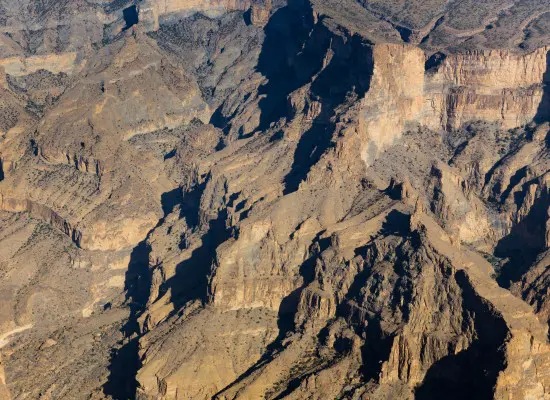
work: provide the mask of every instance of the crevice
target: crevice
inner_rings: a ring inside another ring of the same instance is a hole
[[[4,180],[5,178],[5,176],[3,162],[2,158],[0,158],[0,182]]]

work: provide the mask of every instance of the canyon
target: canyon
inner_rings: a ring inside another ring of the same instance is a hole
[[[243,0],[66,0],[60,1],[0,0],[0,399],[219,399],[550,399],[550,135],[550,8],[544,0],[469,1]]]

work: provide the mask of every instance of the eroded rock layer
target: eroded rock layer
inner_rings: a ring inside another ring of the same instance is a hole
[[[25,1],[0,0],[0,355],[0,397],[8,399],[441,399],[550,399],[549,289],[550,199],[550,23],[545,2],[445,2],[261,0]]]

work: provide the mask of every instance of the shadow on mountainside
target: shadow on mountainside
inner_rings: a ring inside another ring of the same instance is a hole
[[[296,191],[299,185],[306,177],[312,166],[319,161],[323,153],[330,147],[332,136],[336,126],[336,115],[345,112],[345,108],[339,109],[350,95],[360,98],[368,91],[373,69],[372,44],[357,36],[343,31],[333,31],[324,24],[324,17],[315,18],[310,2],[302,0],[289,0],[288,5],[277,10],[272,16],[264,29],[265,35],[255,70],[266,78],[266,83],[259,87],[258,91],[260,112],[258,126],[254,133],[265,131],[282,118],[292,119],[295,112],[306,112],[311,119],[311,127],[302,134],[295,150],[291,170],[284,181],[286,194]],[[216,110],[211,119],[212,124],[223,129],[226,134],[231,130],[231,121],[241,110],[235,110],[231,116],[224,116],[221,107]],[[293,110],[289,102],[290,94],[307,85],[311,85],[305,99],[305,110]]]
[[[540,123],[550,121],[550,50],[546,56],[546,71],[543,78],[543,86],[544,90],[542,99],[534,119],[535,122]]]
[[[216,261],[216,250],[219,245],[229,239],[231,235],[230,230],[226,227],[227,211],[224,209],[218,213],[217,217],[208,222],[208,227],[205,232],[201,237],[201,245],[193,251],[190,257],[176,266],[176,273],[161,286],[160,291],[162,293],[171,290],[171,301],[174,306],[174,312],[178,312],[188,301],[197,300],[206,303],[208,296],[208,284],[212,268]]]
[[[200,204],[202,195],[207,183],[205,182],[184,193],[179,188],[176,193],[170,192],[171,196],[163,196],[163,208],[165,215],[172,213],[177,205],[179,208],[179,219],[184,218],[188,227],[200,234],[200,246],[193,250],[189,258],[176,265],[175,274],[163,283],[159,289],[159,298],[169,291],[172,295],[170,299],[174,306],[174,310],[169,316],[178,312],[188,301],[199,300],[204,304],[207,300],[208,292],[208,282],[212,267],[216,260],[216,248],[230,237],[231,231],[226,227],[227,210],[223,209],[212,219],[201,222],[201,215]],[[185,250],[188,245],[185,236],[180,239],[179,250]]]
[[[455,275],[456,280],[462,290],[463,300],[463,313],[465,321],[469,315],[473,318],[476,337],[468,348],[456,354],[447,356],[434,363],[428,371],[422,383],[415,391],[415,400],[432,400],[445,398],[451,400],[469,399],[482,400],[493,398],[494,389],[499,373],[506,367],[505,350],[504,346],[509,334],[506,324],[500,315],[496,314],[485,301],[477,295],[464,271],[458,271]]]
[[[122,330],[127,340],[121,348],[112,350],[109,369],[110,375],[103,389],[105,394],[117,400],[130,400],[135,399],[137,387],[136,375],[141,365],[138,352],[139,348],[139,330],[138,319],[144,309],[148,299],[150,284],[149,257],[151,249],[145,238],[132,251],[125,281],[126,303],[130,309],[130,315]]]
[[[363,97],[369,88],[374,66],[372,48],[369,43],[365,43],[359,36],[335,36],[330,38],[330,52],[332,56],[328,64],[314,80],[311,85],[311,92],[310,97],[319,104],[320,110],[317,116],[313,119],[311,128],[302,134],[295,151],[291,170],[285,178],[285,193],[290,193],[296,191],[301,183],[307,176],[312,166],[318,162],[325,151],[331,146],[332,136],[336,128],[337,116],[345,111],[337,109],[346,104],[347,97],[352,95],[359,99]]]
[[[322,68],[324,54],[329,45],[329,38],[324,29],[320,30],[315,28],[323,26],[314,20],[312,9],[308,1],[290,0],[286,6],[276,11],[270,19],[264,30],[265,37],[259,57],[256,69],[267,79],[267,83],[259,88],[258,94],[263,97],[259,103],[260,112],[259,131],[263,131],[269,128],[270,124],[288,115],[287,99],[289,94],[311,81],[312,77]]]
[[[537,200],[526,217],[513,227],[510,233],[498,242],[494,252],[495,256],[508,261],[502,266],[498,272],[497,281],[500,286],[505,288],[509,288],[511,284],[520,280],[522,276],[535,261],[539,253],[543,251],[546,247],[545,238],[548,204],[550,204],[550,195],[545,191],[543,196]],[[514,192],[514,202],[519,211],[525,199],[525,195],[533,181],[527,181],[522,186],[522,190]]]
[[[267,347],[262,357],[230,384],[217,393],[213,398],[246,379],[259,369],[273,360],[278,352],[283,349],[283,340],[292,332],[296,330],[295,319],[298,308],[301,292],[314,280],[315,274],[315,267],[320,255],[329,245],[329,239],[319,239],[320,233],[310,247],[309,251],[310,255],[302,264],[299,269],[300,276],[304,279],[301,286],[282,299],[279,309],[277,323],[279,331],[278,335]]]
[[[258,88],[258,94],[261,98],[258,104],[260,111],[259,122],[256,132],[268,129],[271,124],[288,115],[287,98],[290,93],[311,81],[312,77],[322,68],[323,56],[329,45],[328,38],[315,31],[315,27],[321,25],[314,21],[312,9],[308,1],[300,0],[289,0],[287,6],[280,8],[272,15],[264,29],[264,38],[256,66],[256,71],[262,74],[266,79],[266,83]],[[219,107],[212,116],[210,123],[228,133],[230,129],[232,118],[236,116],[240,110],[235,110],[232,115],[225,116],[222,111],[223,107]]]
[[[151,249],[148,240],[153,231],[164,222],[167,215],[174,211],[175,206],[183,202],[184,195],[180,187],[161,195],[161,203],[164,215],[153,229],[147,234],[146,238],[133,249],[125,278],[126,304],[130,310],[129,318],[123,326],[122,330],[126,338],[126,342],[121,348],[112,350],[109,369],[110,373],[108,380],[103,388],[105,394],[117,400],[131,400],[135,399],[138,382],[136,377],[141,364],[139,357],[139,338],[141,333],[139,328],[138,319],[145,310],[150,294],[151,280],[150,257]]]

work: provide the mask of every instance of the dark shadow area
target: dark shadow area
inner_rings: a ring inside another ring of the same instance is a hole
[[[244,12],[243,17],[245,24],[248,26],[252,25],[252,20],[251,15],[252,11],[250,7],[248,10]]]
[[[34,140],[36,139],[30,139],[30,145],[31,151],[34,156],[38,156],[40,150],[39,149],[38,143]]]
[[[543,90],[544,90],[542,99],[534,119],[535,123],[541,123],[545,122],[550,121],[550,50],[546,57],[546,71],[543,77]]]
[[[470,399],[481,400],[492,399],[499,372],[506,368],[505,350],[504,346],[509,334],[506,324],[500,315],[494,312],[486,302],[477,295],[463,270],[455,273],[456,280],[462,290],[464,320],[474,317],[474,325],[477,336],[468,348],[456,354],[447,356],[434,363],[427,373],[422,384],[415,390],[415,400],[445,399],[454,400]],[[464,326],[465,331],[468,326]]]
[[[184,198],[181,187],[161,195],[161,203],[164,215],[153,229],[147,234],[146,238],[135,247],[130,256],[130,260],[125,277],[126,304],[130,310],[129,318],[123,326],[122,331],[127,340],[121,348],[112,350],[109,369],[110,373],[108,380],[103,388],[105,394],[116,400],[131,400],[135,399],[138,382],[136,376],[141,364],[139,357],[139,338],[141,334],[138,322],[139,318],[144,311],[150,296],[151,274],[149,259],[151,248],[148,242],[148,238],[155,228],[162,224],[167,215],[173,211],[177,204],[182,203]]]
[[[177,265],[175,274],[160,287],[160,295],[165,294],[170,288],[171,292],[171,300],[174,305],[174,310],[178,311],[188,302],[192,300],[199,300],[205,303],[208,295],[208,282],[212,268],[216,260],[216,248],[231,237],[231,231],[226,227],[227,209],[220,212],[217,217],[209,222],[206,232],[201,238],[202,244],[196,249],[192,253],[190,258]],[[185,207],[181,207],[185,217],[191,220],[198,217],[198,212],[194,215],[188,215],[193,213],[194,205],[189,203],[189,213],[185,211]]]
[[[300,184],[307,176],[312,166],[318,162],[325,151],[331,146],[333,133],[336,127],[337,108],[345,104],[348,95],[355,94],[358,98],[362,98],[369,88],[374,66],[371,45],[358,36],[347,37],[333,36],[330,41],[330,47],[334,53],[330,62],[317,77],[311,85],[311,95],[320,105],[320,110],[312,122],[311,128],[302,134],[295,151],[291,170],[285,178],[285,194],[291,193],[297,190]]]
[[[526,166],[516,171],[516,172],[510,179],[509,183],[507,187],[502,193],[500,197],[500,204],[504,204],[511,192],[521,181],[523,179],[527,176],[527,173],[529,168],[530,167]]]
[[[499,258],[508,260],[501,268],[498,272],[497,279],[498,284],[502,287],[509,288],[511,283],[519,281],[523,275],[535,261],[539,253],[545,249],[546,245],[545,241],[547,210],[550,203],[550,197],[545,191],[540,199],[537,200],[526,217],[518,224],[513,227],[510,233],[499,241],[494,251],[494,255]],[[519,209],[523,203],[525,194],[531,182],[525,182],[521,191],[515,193],[515,199],[516,207]]]
[[[447,57],[444,53],[440,52],[437,52],[433,54],[426,60],[425,65],[425,71],[426,73],[435,72]]]
[[[182,188],[176,188],[171,191],[163,193],[161,196],[161,203],[164,216],[165,218],[168,214],[172,213],[175,207],[183,202],[184,196]]]
[[[230,115],[226,117],[223,113],[223,103],[215,111],[212,115],[210,119],[209,123],[215,127],[221,129],[226,136],[229,133],[231,128],[231,122],[237,114],[239,109],[238,108]]]
[[[320,23],[314,21],[311,5],[308,1],[298,0],[289,0],[287,6],[280,8],[272,15],[264,29],[265,37],[256,67],[257,71],[267,78],[267,82],[259,88],[258,93],[262,98],[259,102],[260,113],[259,124],[256,131],[265,131],[272,123],[289,114],[287,99],[290,93],[312,80],[313,76],[322,68],[323,58],[330,44],[330,35],[325,27]],[[231,130],[231,121],[240,109],[236,109],[231,116],[223,115],[223,104],[214,112],[209,123],[223,130],[226,135]],[[250,11],[244,14],[245,23],[250,24]]]
[[[177,151],[178,150],[174,149],[165,154],[163,158],[164,160],[165,161],[169,159],[171,159],[176,156]]]
[[[361,373],[365,382],[378,379],[381,371],[382,364],[388,360],[394,340],[394,335],[389,335],[385,333],[381,327],[379,318],[374,318],[369,320],[365,330],[366,336],[367,339],[361,349],[361,356],[362,362],[361,369]]]
[[[110,373],[108,380],[103,388],[105,394],[116,400],[131,400],[135,399],[138,382],[136,376],[141,364],[138,353],[139,347],[139,330],[138,319],[146,306],[149,295],[151,281],[149,267],[149,256],[151,249],[146,239],[136,246],[132,252],[125,280],[126,302],[130,309],[130,317],[121,329],[124,334],[129,339],[121,348],[112,350],[109,369]]]
[[[125,285],[126,295],[126,301],[131,310],[130,317],[127,323],[124,327],[124,332],[126,336],[130,336],[135,333],[139,334],[139,327],[137,323],[137,319],[146,306],[150,292],[151,279],[149,265],[149,257],[151,250],[150,246],[145,239],[135,247],[131,254],[129,266],[126,275]]]
[[[0,157],[0,182],[4,180],[5,178],[4,172],[3,163],[2,159]]]
[[[133,6],[128,7],[123,10],[123,17],[126,24],[126,25],[123,29],[123,31],[128,29],[139,22],[139,18],[138,11],[136,5],[131,5]]]
[[[409,43],[410,41],[411,36],[413,32],[412,30],[403,26],[395,25],[394,26],[394,27],[398,32],[401,38],[405,43]]]
[[[324,56],[330,44],[330,32],[319,22],[315,23],[309,1],[289,0],[288,6],[281,8],[274,13],[265,28],[265,38],[257,65],[257,71],[267,78],[268,82],[259,88],[259,95],[265,96],[259,103],[261,113],[258,131],[265,131],[270,124],[288,115],[287,98],[290,93],[309,82],[316,73],[321,70]]]
[[[385,236],[391,235],[400,236],[404,237],[408,235],[410,230],[410,223],[411,215],[403,213],[396,210],[392,210],[387,216],[385,221],[383,222],[382,227],[380,233]]]
[[[179,204],[180,208],[179,218],[185,218],[187,226],[193,229],[197,228],[199,224],[200,214],[200,203],[201,197],[206,185],[206,180],[204,183],[196,185],[190,190],[184,194],[182,192],[182,197]],[[183,243],[180,243],[180,249],[184,249]]]
[[[112,349],[111,354],[111,362],[109,368],[110,374],[108,379],[103,388],[105,394],[116,400],[133,400],[136,398],[137,382],[136,377],[138,369],[142,366],[139,357],[139,341],[137,337],[132,339],[119,349]]]

